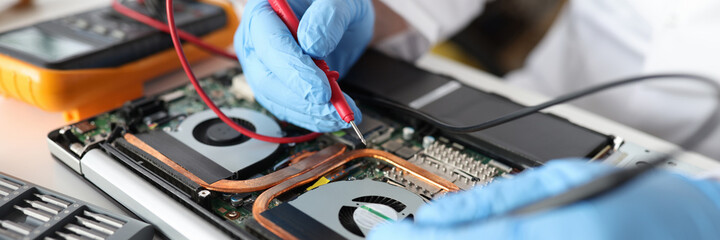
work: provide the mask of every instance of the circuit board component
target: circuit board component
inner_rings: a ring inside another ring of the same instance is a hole
[[[462,149],[447,144],[440,141],[435,141],[428,147],[412,157],[408,161],[442,177],[452,182],[464,190],[477,186],[485,185],[493,181],[495,177],[503,173],[511,170],[511,168],[493,160],[482,161],[473,156],[462,152]]]
[[[432,185],[426,183],[414,176],[406,174],[403,170],[393,167],[383,173],[387,180],[386,182],[392,185],[407,189],[407,190],[429,200],[436,197],[443,196],[437,193],[442,193],[442,189]]]

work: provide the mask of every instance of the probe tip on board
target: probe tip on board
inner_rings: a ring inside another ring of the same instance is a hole
[[[367,146],[367,143],[365,139],[357,126],[354,121],[350,121],[350,123],[355,132],[363,144]]]

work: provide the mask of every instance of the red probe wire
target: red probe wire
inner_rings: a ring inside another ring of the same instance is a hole
[[[310,133],[305,135],[293,137],[275,137],[258,134],[243,127],[236,123],[222,112],[212,101],[203,90],[193,72],[183,50],[180,40],[177,27],[175,21],[173,11],[173,0],[166,0],[166,8],[169,30],[175,50],[179,58],[181,64],[185,72],[199,95],[203,101],[222,121],[237,131],[249,137],[263,141],[277,143],[293,143],[309,141],[316,138],[323,133]]]
[[[178,37],[184,40],[192,43],[204,49],[227,58],[237,60],[236,56],[206,43],[191,34],[177,29],[172,8],[172,0],[166,0],[168,24],[164,23],[133,10],[121,4],[118,0],[114,0],[112,6],[116,11],[135,20],[162,31],[170,34],[177,54],[183,68],[194,87],[205,104],[224,122],[237,131],[252,138],[268,142],[281,143],[302,142],[311,140],[322,134],[320,133],[312,133],[301,136],[293,137],[275,137],[267,136],[255,133],[237,124],[224,114],[210,99],[199,84],[191,68],[185,55]],[[326,73],[332,90],[331,102],[334,106],[343,120],[352,124],[356,131],[358,131],[354,121],[354,115],[342,93],[337,83],[340,74],[335,71],[330,71],[324,60],[314,60],[317,66]],[[290,30],[296,40],[297,38],[296,34],[299,21],[285,0],[268,0],[272,7]]]
[[[112,8],[119,13],[137,21],[145,24],[158,30],[168,33],[170,33],[170,29],[167,24],[147,16],[132,9],[124,5],[117,0],[113,0],[112,4]],[[177,31],[181,39],[194,44],[201,48],[218,55],[231,59],[238,60],[236,55],[228,52],[216,47],[206,43],[200,39],[191,34],[181,30]]]

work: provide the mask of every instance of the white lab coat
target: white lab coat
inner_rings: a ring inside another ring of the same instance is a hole
[[[720,79],[720,0],[571,0],[539,45],[532,51],[523,68],[506,75],[508,82],[551,96],[555,96],[594,85],[630,76],[670,72],[692,73]],[[714,105],[710,97],[713,93],[705,86],[687,81],[657,81],[625,87],[577,101],[576,105],[627,125],[676,143],[681,141],[705,119]],[[465,26],[474,17],[482,11],[484,0],[382,0],[412,25],[412,29],[377,45],[380,50],[407,59],[411,59],[421,55],[434,43],[443,40]],[[720,130],[716,130],[696,151],[720,160]]]

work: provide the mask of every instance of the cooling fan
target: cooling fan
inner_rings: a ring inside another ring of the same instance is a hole
[[[368,180],[334,182],[321,186],[302,195],[288,203],[301,212],[343,237],[349,239],[362,239],[373,226],[388,221],[397,221],[411,216],[425,202],[422,198],[404,189],[383,182]],[[306,226],[296,226],[307,231],[312,231],[312,221],[305,221]],[[285,229],[292,233],[293,229]]]
[[[231,172],[238,172],[266,158],[279,149],[279,144],[260,141],[241,134],[223,122],[210,109],[189,116],[173,131],[168,132],[168,134],[209,159]],[[281,127],[270,117],[254,110],[239,108],[230,108],[222,111],[237,123],[260,134],[278,137],[282,135]]]
[[[400,213],[408,207],[401,202],[391,198],[379,196],[364,196],[353,199],[354,205],[346,206],[341,207],[338,215],[341,225],[347,230],[358,236],[365,236],[368,230],[380,223],[387,221],[397,221]],[[411,213],[406,216],[412,215]]]

